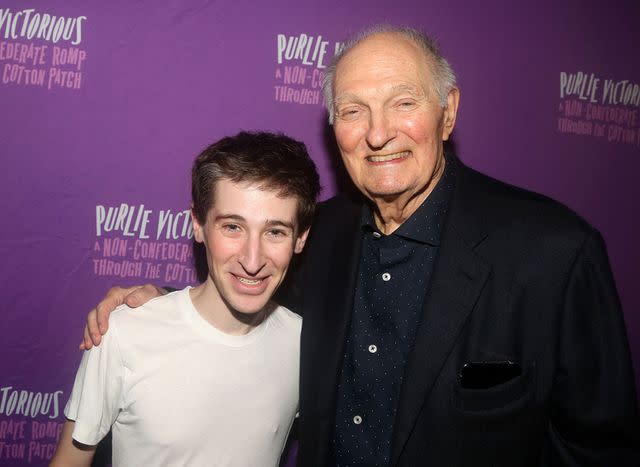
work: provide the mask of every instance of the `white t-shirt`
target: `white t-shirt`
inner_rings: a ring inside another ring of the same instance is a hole
[[[301,317],[280,306],[262,323],[245,336],[232,336],[223,333],[204,320],[192,305],[188,288],[153,300],[134,310],[122,306],[111,314],[108,331],[101,344],[84,354],[65,413],[67,418],[76,422],[72,438],[84,444],[95,445],[113,428],[113,466],[276,466],[297,410]]]

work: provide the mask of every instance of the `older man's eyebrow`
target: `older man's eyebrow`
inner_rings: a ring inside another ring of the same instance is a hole
[[[407,84],[397,84],[389,87],[389,92],[394,95],[403,93],[407,93],[415,97],[422,97],[426,95],[426,90],[421,87],[416,86]],[[358,103],[362,100],[358,95],[348,92],[335,97],[334,100],[334,105],[338,105],[346,103]]]
[[[349,102],[349,103],[361,101],[359,97],[351,93],[346,93],[341,95],[334,98],[334,105],[338,105],[345,102]]]
[[[419,96],[424,95],[425,91],[421,87],[417,87],[413,85],[403,84],[399,84],[391,87],[391,91],[394,93],[399,93],[406,92],[415,96]]]

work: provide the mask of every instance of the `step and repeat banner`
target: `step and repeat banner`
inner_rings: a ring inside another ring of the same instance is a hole
[[[325,200],[346,184],[322,104],[321,84],[327,65],[347,35],[380,22],[417,27],[435,36],[459,77],[461,105],[454,137],[456,150],[465,163],[494,177],[554,197],[574,209],[604,234],[622,302],[637,375],[640,371],[640,300],[636,272],[640,256],[640,182],[640,66],[638,58],[640,7],[636,1],[451,1],[399,0],[392,2],[323,0],[254,2],[243,0],[183,0],[94,2],[61,0],[0,1],[0,130],[2,227],[0,231],[2,310],[0,317],[0,465],[47,465],[60,433],[64,409],[81,355],[78,346],[86,314],[111,286],[147,283],[180,287],[196,283],[189,208],[190,164],[199,151],[214,140],[242,129],[282,131],[306,143],[320,171]]]

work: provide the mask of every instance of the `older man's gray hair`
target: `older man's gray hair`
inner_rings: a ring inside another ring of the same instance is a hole
[[[418,45],[424,52],[430,63],[430,69],[433,80],[433,89],[436,93],[443,109],[447,106],[447,98],[450,90],[456,86],[456,76],[448,61],[442,56],[434,40],[425,34],[415,29],[408,27],[400,27],[388,25],[377,25],[364,30],[346,41],[343,48],[334,56],[324,76],[323,85],[324,103],[329,115],[329,123],[333,124],[335,115],[333,89],[336,67],[340,60],[353,48],[364,40],[374,35],[386,33],[398,34]]]

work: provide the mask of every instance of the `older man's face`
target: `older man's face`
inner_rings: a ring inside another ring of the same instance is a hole
[[[397,198],[411,198],[432,190],[432,177],[439,176],[442,166],[442,141],[448,139],[454,126],[458,95],[456,89],[449,97],[450,105],[443,111],[432,85],[427,58],[415,44],[396,34],[382,33],[368,38],[346,54],[337,66],[334,85],[334,95],[336,100],[334,130],[346,169],[353,181],[364,194],[375,201],[392,201]]]

